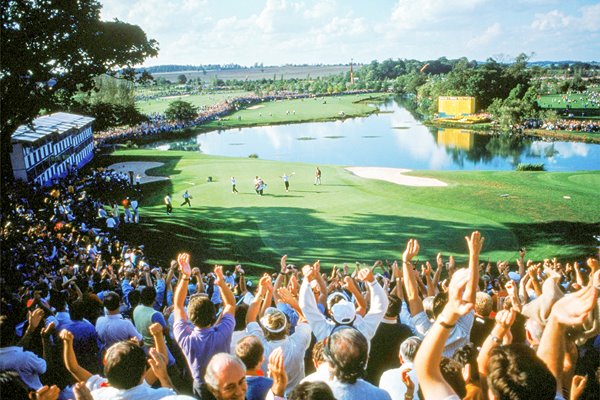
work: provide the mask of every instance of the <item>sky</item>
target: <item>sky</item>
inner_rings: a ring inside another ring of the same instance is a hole
[[[144,65],[183,64],[195,65],[232,63],[249,66],[259,63],[266,65],[305,64],[347,64],[351,59],[359,63],[368,63],[373,60],[398,59],[430,60],[441,57],[456,58],[465,56],[471,60],[485,61],[489,57],[506,62],[520,53],[533,54],[532,61],[561,60],[600,61],[600,1],[576,0],[296,0],[99,0],[103,5],[102,20],[116,19],[140,26],[149,37],[158,41],[160,50],[158,57],[147,60]]]

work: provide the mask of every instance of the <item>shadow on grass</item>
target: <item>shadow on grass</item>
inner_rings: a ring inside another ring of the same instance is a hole
[[[126,227],[146,245],[147,254],[165,265],[181,251],[190,251],[197,266],[203,265],[205,271],[215,262],[231,265],[242,263],[256,273],[277,268],[281,254],[288,254],[292,263],[313,262],[319,258],[327,268],[336,263],[360,261],[369,262],[378,259],[399,259],[408,239],[414,237],[420,240],[422,252],[418,260],[433,259],[439,251],[465,255],[457,258],[457,263],[466,263],[466,248],[464,237],[475,228],[468,224],[452,221],[440,221],[414,217],[403,217],[394,215],[354,214],[341,217],[334,221],[321,219],[318,211],[306,208],[276,207],[271,208],[249,207],[227,208],[209,207],[191,212],[176,209],[173,215],[165,216],[160,209],[143,219],[143,225]],[[501,226],[477,226],[485,237],[495,238],[492,242],[496,250],[517,248],[517,242],[511,232]]]

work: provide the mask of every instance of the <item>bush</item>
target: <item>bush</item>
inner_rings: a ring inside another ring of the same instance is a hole
[[[258,159],[259,157],[257,154],[253,153],[248,156],[249,158]]]
[[[516,166],[516,171],[545,171],[545,168],[543,163],[536,164],[530,163],[519,163],[517,167]]]

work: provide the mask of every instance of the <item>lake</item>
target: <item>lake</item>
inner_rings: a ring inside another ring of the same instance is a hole
[[[520,163],[543,163],[547,171],[600,170],[600,145],[577,142],[546,141],[536,138],[517,138],[504,135],[487,135],[461,129],[442,129],[426,127],[394,99],[377,105],[382,112],[363,118],[348,119],[341,121],[268,126],[234,129],[204,133],[185,141],[162,142],[153,144],[154,148],[165,150],[174,149],[198,149],[205,154],[244,157],[255,154],[261,159],[347,166],[372,166],[404,168],[418,170],[512,170]]]

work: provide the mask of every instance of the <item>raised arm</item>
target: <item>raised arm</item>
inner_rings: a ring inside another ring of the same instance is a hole
[[[358,288],[353,278],[349,276],[344,277],[344,282],[343,287],[349,291],[353,295],[356,300],[357,305],[356,309],[356,313],[362,317],[366,314],[367,310],[367,302]]]
[[[61,340],[63,341],[63,360],[66,368],[77,381],[87,381],[92,375],[90,372],[83,368],[79,365],[73,348],[73,343],[74,337],[71,332],[66,330],[62,330],[59,335]]]
[[[257,294],[252,301],[248,309],[246,316],[246,323],[256,322],[259,311],[260,311],[261,305],[266,295],[267,290],[266,289],[267,282],[270,281],[270,276],[265,273],[259,281]]]
[[[318,309],[314,294],[311,288],[310,282],[315,279],[316,272],[313,267],[309,265],[305,265],[302,270],[304,278],[300,288],[299,297],[299,304],[314,333],[317,340],[322,340],[330,334],[330,328],[324,316]]]
[[[411,263],[412,258],[418,254],[419,250],[419,242],[415,239],[409,239],[406,249],[403,254],[403,268],[402,266],[403,277],[406,293],[406,297],[410,310],[411,316],[415,316],[424,310],[422,301],[418,294],[418,288],[416,279],[413,273],[413,267]]]
[[[570,326],[577,326],[582,324],[594,306],[597,294],[597,290],[590,284],[588,286],[572,294],[566,295],[555,303],[552,308],[548,322],[543,332],[537,352],[538,357],[543,360],[556,379],[557,383],[557,393],[561,393],[562,389],[563,367],[565,351],[565,344],[566,328]]]
[[[459,318],[467,314],[473,307],[473,303],[466,300],[465,291],[469,284],[470,270],[461,269],[454,273],[449,287],[448,302],[442,312],[425,337],[417,353],[414,363],[421,388],[426,399],[444,399],[456,394],[452,388],[444,379],[439,367],[446,341]]]
[[[479,276],[479,257],[485,238],[481,236],[478,231],[474,231],[470,238],[465,236],[469,250],[469,270],[470,278],[464,294],[465,300],[474,304],[478,288]]]
[[[219,286],[221,295],[223,302],[223,310],[222,314],[229,314],[234,316],[235,312],[236,303],[235,298],[231,290],[228,285],[227,285],[223,276],[223,267],[218,265],[214,267],[214,272],[216,276],[215,284]]]
[[[187,295],[189,280],[190,282],[191,268],[189,262],[190,257],[188,253],[182,253],[178,255],[178,262],[180,270],[180,277],[175,290],[173,302],[174,308],[174,317],[175,321],[181,320],[186,321],[187,317],[184,306],[185,304],[185,299]]]
[[[492,349],[502,344],[503,340],[510,331],[511,326],[514,322],[517,313],[513,310],[501,310],[496,315],[496,324],[484,342],[478,355],[477,360],[480,375],[484,383],[487,375],[487,365],[490,353]]]

